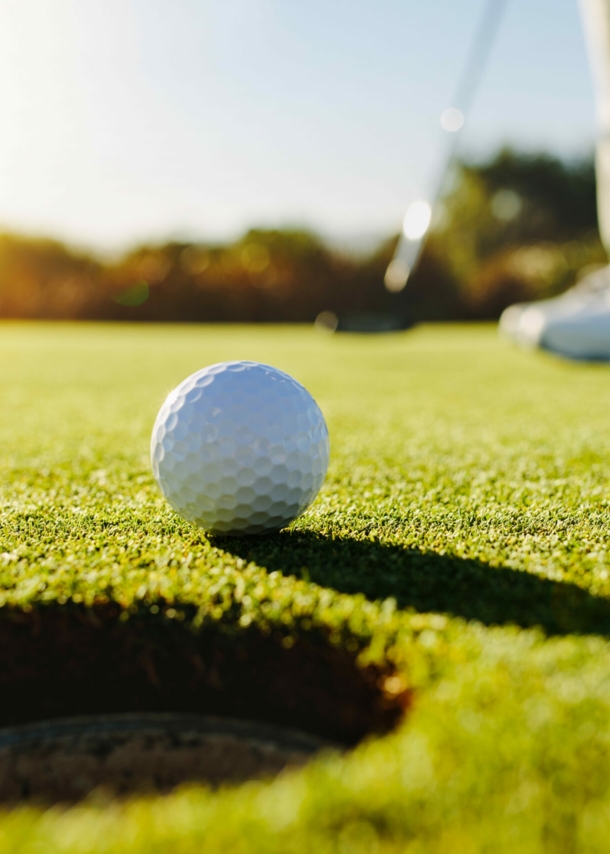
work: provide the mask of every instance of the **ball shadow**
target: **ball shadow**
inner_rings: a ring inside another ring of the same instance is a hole
[[[371,541],[365,541],[344,537],[328,537],[314,532],[285,530],[267,537],[215,538],[215,544],[227,552],[272,571],[307,579],[319,585],[350,594],[363,593],[370,601],[394,597],[400,608],[412,608],[420,612],[438,612],[491,625],[514,624],[525,628],[537,626],[549,634],[565,634],[572,633],[610,635],[610,600],[595,596],[571,583],[546,579],[524,571],[492,566],[481,561]]]

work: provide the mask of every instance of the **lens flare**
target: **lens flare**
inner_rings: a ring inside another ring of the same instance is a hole
[[[398,258],[391,261],[386,271],[384,279],[385,286],[388,291],[394,293],[400,292],[405,286],[410,272],[409,265],[403,260]]]
[[[406,238],[410,240],[416,240],[422,237],[426,232],[429,226],[432,212],[430,204],[423,200],[418,200],[411,204],[405,216],[403,224],[403,231]]]
[[[317,316],[314,324],[316,329],[326,332],[335,332],[338,327],[338,317],[334,312],[326,310],[319,313]]]
[[[463,127],[465,119],[464,114],[458,108],[450,107],[443,111],[440,118],[441,127],[447,132],[454,133],[458,131]]]
[[[490,204],[490,208],[494,217],[504,222],[508,222],[516,218],[521,212],[523,205],[520,195],[514,191],[509,189],[501,189],[493,195]]]

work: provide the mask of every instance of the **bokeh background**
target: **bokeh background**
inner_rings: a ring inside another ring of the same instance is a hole
[[[320,312],[363,313],[387,310],[391,299],[382,280],[408,204],[428,192],[440,165],[440,112],[449,105],[483,8],[482,0],[438,0],[425,4],[410,0],[283,3],[278,0],[110,0],[6,0],[0,6],[0,317],[176,321],[313,321]],[[415,320],[493,319],[511,302],[557,294],[607,258],[598,239],[592,154],[595,136],[593,99],[576,0],[511,0],[461,143],[460,160],[446,186],[418,272],[408,283],[409,312]]]

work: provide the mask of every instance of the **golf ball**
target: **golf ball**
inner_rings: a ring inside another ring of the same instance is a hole
[[[249,361],[231,361],[206,367],[187,378],[171,392],[161,407],[153,429],[151,444],[152,468],[159,487],[169,503],[180,515],[211,533],[234,535],[261,533],[282,528],[305,510],[315,498],[325,478],[329,460],[329,442],[327,426],[319,407],[307,390],[289,375],[271,366]]]

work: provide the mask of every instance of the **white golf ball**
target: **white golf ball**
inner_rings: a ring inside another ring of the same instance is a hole
[[[211,533],[236,535],[278,530],[302,513],[315,498],[325,478],[329,460],[329,442],[327,426],[319,407],[306,389],[286,373],[270,366],[249,361],[235,361],[216,364],[194,373],[171,392],[161,407],[153,429],[151,444],[152,468],[159,487],[169,503],[180,515]]]

